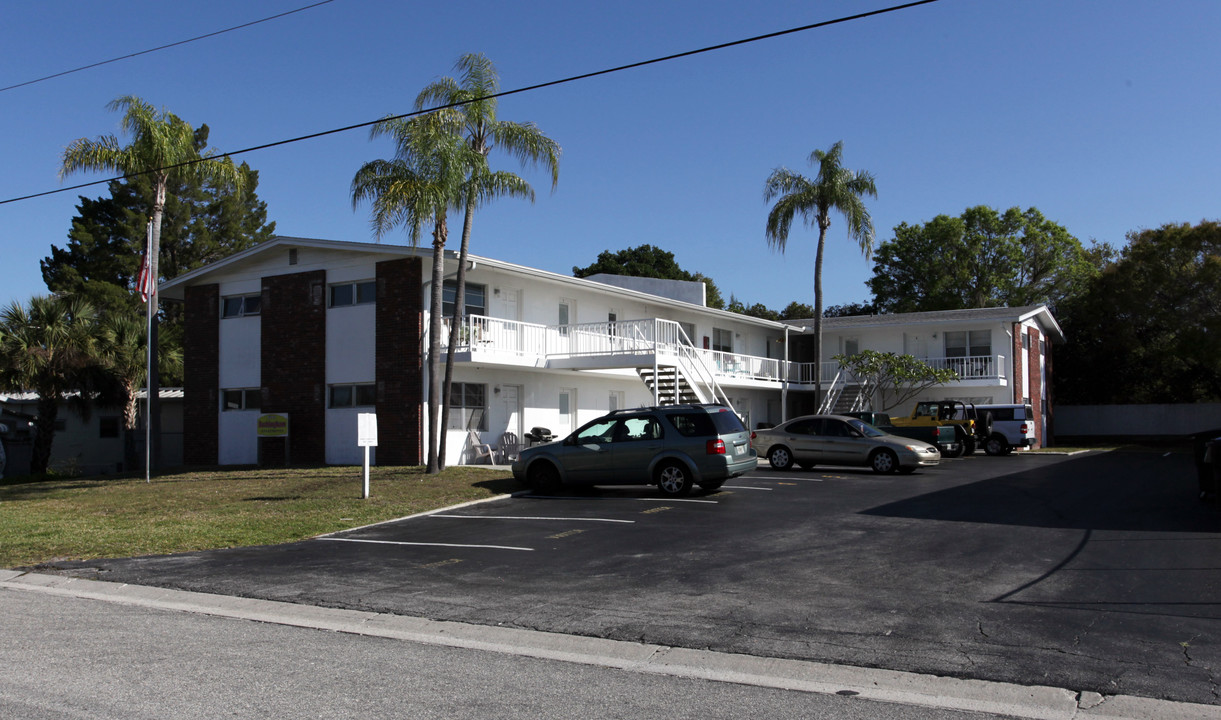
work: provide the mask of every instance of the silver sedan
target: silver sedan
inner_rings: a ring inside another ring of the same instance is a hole
[[[761,457],[767,457],[773,469],[787,470],[795,464],[805,469],[818,465],[861,466],[870,467],[876,473],[913,472],[916,468],[938,466],[941,456],[936,446],[917,440],[888,434],[856,418],[834,415],[812,415],[795,418],[773,428],[757,430],[753,435],[753,443]]]

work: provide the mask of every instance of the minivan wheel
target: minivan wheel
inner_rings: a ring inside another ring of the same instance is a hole
[[[793,458],[788,448],[780,446],[771,449],[768,455],[768,459],[773,469],[782,471],[790,469],[793,463]]]
[[[549,462],[544,461],[534,463],[527,472],[527,485],[532,491],[547,492],[553,492],[559,490],[561,482],[557,469]]]
[[[1005,438],[999,435],[992,435],[984,442],[984,449],[987,455],[992,456],[1007,455],[1010,450],[1008,443]]]
[[[676,463],[671,462],[663,465],[657,472],[657,485],[662,494],[669,497],[680,497],[689,494],[693,484],[690,472],[684,467]]]
[[[896,472],[899,466],[898,459],[895,453],[887,449],[879,449],[871,456],[870,460],[871,468],[875,473],[884,474]]]

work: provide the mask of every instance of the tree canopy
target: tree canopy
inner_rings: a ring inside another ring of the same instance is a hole
[[[43,278],[51,292],[82,294],[101,310],[135,304],[134,285],[145,243],[148,215],[157,194],[151,176],[144,175],[108,183],[109,197],[81,198],[70,228],[66,247],[52,246],[51,255],[40,262]],[[272,238],[276,223],[267,221],[267,206],[257,196],[258,173],[244,163],[237,167],[244,179],[245,193],[237,194],[229,185],[195,177],[168,178],[161,236],[161,276],[166,280]],[[209,129],[206,123],[194,131],[194,145],[201,151],[207,147]]]
[[[702,274],[689,272],[679,267],[673,253],[651,245],[646,244],[612,253],[608,250],[600,253],[596,261],[587,267],[573,267],[574,277],[582,278],[601,273],[626,276],[643,277],[703,282],[706,287],[706,306],[717,309],[725,309],[725,302],[712,279]]]
[[[873,293],[875,306],[882,312],[909,312],[1028,305],[1046,303],[1054,308],[1065,299],[1081,291],[1113,251],[1107,244],[1087,249],[1062,226],[1045,218],[1037,209],[1011,208],[1001,213],[985,205],[966,209],[959,217],[940,215],[921,225],[902,223],[894,228],[895,237],[880,244],[875,255],[873,276],[867,283]]]
[[[1206,220],[1197,225],[1169,224],[1157,229],[1132,233],[1119,258],[1091,282],[1086,292],[1064,304],[1058,316],[1069,342],[1057,351],[1054,380],[1057,400],[1062,403],[1118,404],[1127,403],[1187,403],[1221,401],[1221,223]]]
[[[883,395],[887,401],[880,410],[885,411],[903,404],[932,387],[958,380],[957,372],[948,368],[934,368],[926,362],[911,355],[865,350],[857,354],[850,356],[842,354],[834,356],[841,368],[848,370],[858,379],[866,382],[873,387],[885,391]]]
[[[87,413],[90,399],[107,379],[98,372],[98,330],[95,307],[80,297],[53,296],[33,297],[27,305],[13,302],[0,313],[0,389],[19,391],[32,390],[38,394],[38,411],[34,424],[36,429],[30,470],[36,474],[45,473],[48,469],[60,401],[68,400],[83,413]]]

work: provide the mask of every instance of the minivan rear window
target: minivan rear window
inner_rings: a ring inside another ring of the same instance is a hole
[[[726,410],[711,412],[712,420],[719,434],[731,434],[745,432],[745,428],[740,419],[733,411]]]
[[[681,435],[688,437],[710,437],[718,434],[716,427],[708,414],[701,412],[679,413],[666,415],[669,421]]]

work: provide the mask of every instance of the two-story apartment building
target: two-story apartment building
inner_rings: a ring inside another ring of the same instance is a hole
[[[1031,404],[1036,420],[1035,436],[1043,446],[1048,444],[1051,412],[1050,379],[1052,368],[1051,346],[1064,343],[1064,334],[1046,305],[824,318],[823,358],[841,354],[851,356],[865,349],[914,356],[937,368],[952,368],[960,378],[955,382],[926,390],[917,399],[924,400],[954,399],[977,404]],[[812,336],[797,336],[793,353],[797,358],[812,357]],[[881,410],[894,402],[894,394],[883,389],[873,395],[874,410]],[[813,412],[818,403],[811,397],[802,398],[801,412]],[[839,378],[845,385],[844,398],[856,391],[853,378]],[[916,399],[890,410],[891,414],[907,414]],[[824,381],[837,367],[823,363]],[[795,323],[803,327],[812,327],[812,320]]]
[[[427,338],[432,252],[425,248],[280,237],[164,283],[161,298],[186,304],[185,460],[191,464],[278,462],[358,463],[357,413],[376,411],[380,438],[375,457],[380,464],[421,463],[427,430]],[[729,402],[752,428],[761,422],[776,423],[811,404],[815,366],[797,355],[804,325],[768,321],[705,307],[702,284],[626,278],[580,279],[489,258],[474,257],[468,260],[466,314],[453,352],[455,367],[447,441],[447,464],[469,461],[473,437],[495,446],[506,431],[520,438],[539,425],[560,436],[610,409],[679,401]],[[1003,315],[904,325],[900,316],[884,316],[898,324],[860,325],[825,331],[823,378],[834,379],[836,364],[829,357],[845,348],[891,350],[897,338],[918,350],[916,334],[927,332],[924,354],[931,359],[944,349],[950,363],[975,356],[986,331],[996,338],[985,354],[1004,365],[985,384],[938,388],[947,396],[1012,397],[1019,376],[997,343],[1018,325],[1039,328],[1037,378],[1046,379],[1046,338],[1059,339],[1051,316],[1008,310]],[[256,421],[263,412],[289,415],[288,440],[256,437]],[[457,259],[448,253],[444,259],[446,315],[451,307]],[[954,342],[934,333],[966,333],[965,356]],[[1021,361],[1023,394],[1034,376]]]

